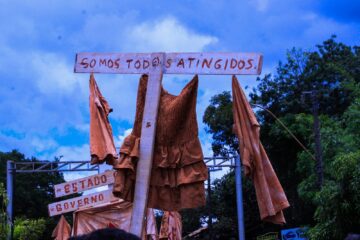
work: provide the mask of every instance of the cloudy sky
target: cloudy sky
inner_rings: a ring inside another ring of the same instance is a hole
[[[56,156],[62,156],[67,160],[89,160],[89,139],[88,74],[73,74],[75,53],[84,51],[91,52],[174,52],[205,51],[259,52],[264,55],[263,73],[274,72],[278,61],[284,59],[286,50],[294,46],[309,50],[336,33],[338,40],[350,45],[359,45],[360,27],[360,2],[347,0],[247,0],[211,1],[207,0],[189,1],[144,1],[110,0],[106,1],[84,0],[63,1],[57,0],[40,1],[36,0],[0,0],[0,151],[9,151],[17,149],[28,157],[34,156],[40,159],[52,160]],[[110,117],[117,147],[132,126],[135,113],[136,90],[139,76],[98,74],[95,77],[102,92],[114,110]],[[230,76],[200,76],[197,110],[201,141],[205,155],[211,155],[210,145],[211,139],[205,133],[201,118],[211,96],[226,90],[231,90]],[[192,76],[183,74],[182,76],[165,76],[163,82],[164,88],[176,95]],[[243,86],[256,86],[255,77],[238,77]]]

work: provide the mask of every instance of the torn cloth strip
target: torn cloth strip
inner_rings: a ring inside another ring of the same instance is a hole
[[[112,129],[110,123],[108,119],[108,115],[112,110],[106,100],[102,95],[98,87],[93,74],[91,74],[89,83],[90,91],[90,142],[91,164],[103,163],[105,160],[108,164],[112,165],[114,160],[117,156],[112,133]]]
[[[159,236],[159,239],[177,240],[181,240],[182,238],[182,225],[181,216],[178,212],[172,211],[165,211],[163,216],[162,218]]]
[[[232,82],[233,108],[234,126],[234,131],[239,140],[240,154],[245,173],[245,175],[251,177],[255,188],[261,219],[267,221],[278,224],[285,224],[285,219],[282,210],[290,206],[282,187],[276,175],[265,151],[260,141],[260,126],[244,93],[236,77],[233,75]]]
[[[54,240],[67,240],[71,235],[71,228],[70,226],[63,215],[61,215],[61,217],[57,225],[53,231],[52,234],[52,238],[53,236]]]
[[[198,83],[198,78],[196,75],[183,89],[180,94],[176,96],[169,93],[162,88],[161,91],[156,131],[148,201],[148,207],[168,211],[177,211],[184,208],[193,208],[205,205],[205,196],[204,181],[207,180],[207,168],[204,162],[201,146],[198,136],[198,127],[196,117],[196,102]],[[128,201],[133,201],[137,161],[141,161],[139,154],[139,150],[141,135],[141,131],[147,87],[148,75],[143,75],[140,80],[138,89],[136,113],[134,126],[131,134],[125,138],[120,150],[120,156],[117,164],[113,166],[116,170],[113,191],[114,195]]]

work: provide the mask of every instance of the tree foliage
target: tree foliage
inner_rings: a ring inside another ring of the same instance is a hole
[[[6,192],[4,188],[4,184],[0,182],[0,240],[2,240],[6,239],[6,237],[8,230],[7,220],[6,215],[7,197]]]
[[[42,239],[42,237],[46,227],[45,219],[42,218],[34,220],[20,218],[15,220],[15,222],[14,237],[13,235],[14,240],[35,240]]]
[[[280,62],[275,75],[266,74],[263,78],[257,78],[258,84],[250,94],[250,98],[253,103],[260,104],[273,113],[291,130],[310,151],[314,153],[313,115],[311,111],[312,99],[307,98],[304,93],[316,90],[320,109],[321,133],[321,140],[324,162],[324,173],[325,179],[324,186],[320,189],[316,186],[315,164],[313,158],[299,146],[277,121],[266,111],[257,109],[257,116],[261,126],[261,140],[284,188],[291,206],[285,213],[287,224],[284,228],[295,227],[306,225],[310,226],[309,233],[312,239],[343,239],[346,233],[360,229],[359,216],[359,189],[351,186],[358,186],[360,161],[359,155],[360,139],[359,129],[360,123],[360,49],[357,45],[353,47],[337,42],[334,36],[320,44],[315,51],[304,51],[294,48],[287,52],[285,63]],[[237,144],[231,131],[232,127],[231,96],[228,91],[213,97],[203,119],[214,139],[213,147],[215,155],[221,155],[225,156],[236,151]],[[254,217],[258,213],[245,213],[247,237],[251,228],[257,234],[265,230],[267,226],[259,224]],[[244,184],[244,197],[251,205],[251,195],[246,192],[252,188]],[[219,217],[219,226],[225,226],[227,220]],[[224,194],[223,188],[215,188],[216,194]],[[230,176],[225,176],[223,180],[225,185],[232,185],[224,180]],[[234,206],[224,205],[225,208],[234,208]],[[224,209],[224,216],[228,210]]]
[[[56,184],[61,183],[65,181],[61,173],[25,173],[23,174],[16,174],[14,184],[14,203],[13,207],[14,211],[14,217],[26,219],[42,219],[40,218],[46,219],[45,223],[46,227],[42,236],[41,239],[51,239],[51,233],[56,225],[56,219],[48,217],[47,205],[55,201],[53,186]],[[8,159],[16,162],[39,161],[34,158],[29,159],[19,152],[15,150],[11,152],[0,152],[0,183],[6,183],[6,163]]]

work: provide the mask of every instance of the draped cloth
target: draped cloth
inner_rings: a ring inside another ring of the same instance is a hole
[[[204,181],[207,180],[207,168],[203,160],[203,155],[198,135],[198,127],[196,117],[196,102],[198,82],[198,78],[196,75],[183,89],[180,94],[176,96],[169,93],[162,88],[161,92],[155,137],[155,141],[148,199],[148,207],[169,211],[177,211],[184,208],[193,208],[205,205],[205,196]],[[128,201],[133,201],[137,161],[142,161],[139,158],[139,151],[141,131],[148,77],[147,75],[143,75],[140,80],[138,89],[136,113],[134,126],[131,134],[126,137],[120,149],[120,156],[117,164],[113,165],[116,170],[114,187],[113,190],[114,195]]]
[[[75,212],[73,216],[74,221],[73,224],[73,236],[77,236],[89,233],[95,230],[109,227],[122,229],[128,232],[130,229],[130,224],[132,212],[132,203],[127,202],[120,200],[115,202],[108,204],[90,208],[81,209]],[[152,209],[148,209],[146,217],[147,221],[145,227],[145,233],[149,239],[156,239],[157,235],[156,220]],[[147,239],[144,235],[143,239]]]
[[[106,100],[102,95],[98,87],[93,74],[91,73],[89,82],[90,92],[89,103],[90,101],[90,142],[91,164],[103,163],[105,160],[108,164],[112,164],[117,155],[112,134],[112,129],[108,117],[109,113],[113,111]]]
[[[278,224],[285,224],[285,219],[282,210],[290,206],[282,187],[276,175],[260,140],[260,126],[243,91],[240,86],[237,79],[234,75],[232,79],[234,131],[239,140],[240,154],[245,173],[246,176],[251,177],[255,188],[261,219],[267,221]]]
[[[70,226],[63,215],[61,215],[61,217],[57,225],[53,231],[52,234],[52,238],[53,236],[54,240],[67,240],[71,235],[71,228]]]
[[[162,218],[160,230],[159,239],[177,240],[181,240],[182,238],[182,225],[181,216],[178,212],[172,211],[165,211],[163,216]]]

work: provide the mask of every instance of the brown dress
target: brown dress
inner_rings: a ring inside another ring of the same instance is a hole
[[[205,205],[205,200],[204,181],[207,180],[207,168],[203,160],[203,155],[200,143],[198,137],[198,128],[196,118],[196,102],[198,82],[198,78],[196,75],[185,87],[178,96],[171,95],[163,89],[161,91],[154,150],[151,178],[148,199],[148,207],[170,211],[176,211],[185,208],[193,208]],[[113,166],[116,169],[115,180],[113,191],[115,195],[129,201],[133,200],[136,170],[136,165],[139,155],[139,148],[141,133],[141,127],[144,109],[148,75],[143,75],[140,80],[138,90],[136,116],[132,133],[125,138],[120,150],[120,157],[117,164]]]
[[[250,105],[235,76],[233,76],[232,82],[233,104],[234,130],[239,140],[240,153],[242,162],[244,166],[245,175],[252,178],[256,193],[261,219],[267,221],[277,224],[285,224],[285,219],[282,210],[290,206],[288,200],[265,151],[260,141],[260,126],[252,110]]]
[[[106,100],[102,95],[98,87],[93,74],[91,74],[89,83],[90,91],[90,142],[91,164],[96,164],[106,162],[112,165],[114,160],[117,156],[115,147],[112,133],[112,129],[108,119],[108,115],[112,110]]]

